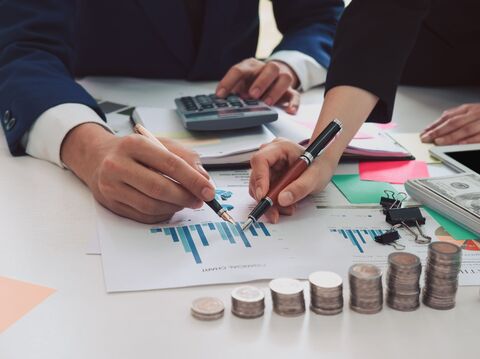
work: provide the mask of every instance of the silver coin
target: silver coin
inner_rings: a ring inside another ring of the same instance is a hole
[[[203,320],[215,320],[220,318],[224,315],[224,311],[225,307],[223,303],[220,299],[213,297],[202,297],[195,299],[192,303],[191,308],[191,312],[192,316],[198,319]]]

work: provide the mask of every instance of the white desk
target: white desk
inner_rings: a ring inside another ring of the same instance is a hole
[[[26,157],[14,158],[10,157],[2,134],[0,142],[0,274],[55,288],[57,292],[0,335],[0,359],[109,358],[259,358],[320,358],[478,358],[478,330],[480,326],[480,300],[478,287],[464,287],[459,290],[457,308],[443,312],[423,307],[412,313],[402,313],[386,308],[380,313],[372,316],[357,314],[346,308],[343,314],[331,317],[320,316],[309,313],[297,318],[284,318],[272,314],[269,297],[265,317],[253,320],[241,320],[227,312],[223,319],[215,322],[199,322],[189,315],[189,305],[194,298],[204,295],[219,296],[229,305],[229,294],[234,285],[224,285],[171,290],[117,294],[105,294],[100,256],[85,256],[86,242],[96,234],[92,199],[86,187],[70,173],[47,163]],[[443,109],[465,102],[478,100],[478,89],[453,90],[402,88],[398,96],[395,115],[399,131],[416,131],[437,117]],[[173,92],[195,93],[211,91],[213,84],[187,84],[182,82],[120,81],[107,80],[102,84],[86,83],[96,96],[123,102],[172,107]],[[304,95],[304,103],[318,103],[322,96],[322,90],[316,90]],[[124,90],[136,92],[136,96],[126,96]],[[265,288],[267,281],[257,285]]]

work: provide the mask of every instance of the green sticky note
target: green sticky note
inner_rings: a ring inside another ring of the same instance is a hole
[[[426,207],[423,207],[452,237],[457,240],[461,240],[478,239],[480,236],[462,227],[453,221],[434,210]]]
[[[385,190],[393,191],[394,193],[398,193],[389,183],[372,181],[364,181],[360,180],[360,176],[356,174],[350,174],[346,175],[337,175],[333,176],[332,181],[339,190],[340,190],[350,203],[355,204],[373,204],[371,203],[379,204],[380,200],[380,197],[385,196]]]

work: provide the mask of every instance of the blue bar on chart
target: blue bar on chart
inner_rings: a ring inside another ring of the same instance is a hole
[[[360,253],[364,253],[365,251],[362,244],[367,244],[367,239],[374,241],[376,235],[380,235],[386,232],[386,230],[374,229],[355,229],[341,228],[337,229],[333,228],[335,229],[330,229],[330,232],[335,233],[341,235],[341,237],[350,241],[354,247],[356,247]]]
[[[223,222],[207,222],[200,224],[192,224],[187,226],[165,227],[155,227],[150,229],[150,233],[158,236],[169,237],[175,243],[181,243],[185,253],[190,253],[197,264],[203,263],[198,249],[196,243],[201,244],[201,247],[206,248],[213,244],[208,239],[210,232],[218,232],[222,241],[233,245],[237,244],[241,244],[246,248],[252,248],[251,238],[260,238],[272,237],[266,225],[260,222],[250,227],[250,231],[244,232],[241,228],[241,223],[234,224]],[[253,228],[256,227],[259,231]]]

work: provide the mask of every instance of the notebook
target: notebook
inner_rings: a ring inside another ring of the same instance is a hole
[[[137,107],[133,113],[135,120],[140,122],[155,135],[159,137],[165,137],[176,140],[186,146],[199,153],[203,165],[208,168],[242,167],[247,166],[252,155],[262,144],[270,142],[277,137],[283,137],[303,145],[307,143],[312,133],[311,123],[315,123],[320,110],[320,105],[302,105],[297,115],[292,116],[279,109],[279,117],[277,121],[255,128],[230,131],[192,132],[184,128],[175,110],[149,107]],[[343,157],[348,159],[363,160],[391,160],[413,159],[412,155],[404,148],[376,126],[372,124],[365,124],[361,130],[362,134],[366,134],[353,139],[345,151]]]

